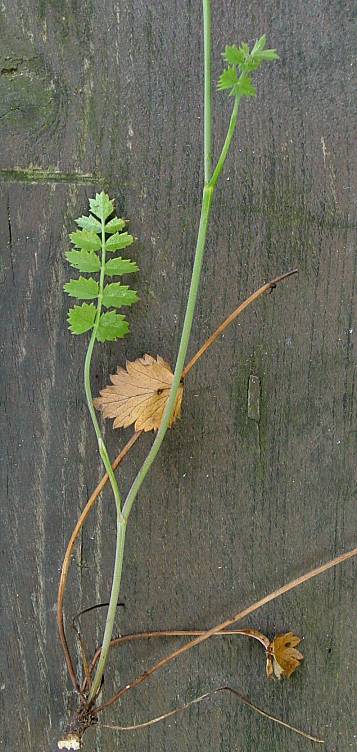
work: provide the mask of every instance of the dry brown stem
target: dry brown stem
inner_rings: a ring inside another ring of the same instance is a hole
[[[283,281],[289,277],[298,273],[298,269],[294,269],[276,277],[262,286],[251,295],[232,312],[212,334],[205,342],[185,367],[182,374],[183,380],[195,364],[224,332],[237,318],[246,308],[265,294],[273,290],[279,282]]]
[[[132,641],[138,641],[144,639],[150,639],[199,636],[205,634],[206,630],[155,630],[129,634],[120,636],[111,640],[110,647],[117,647]],[[253,628],[248,628],[237,630],[223,630],[214,636],[231,636],[238,635],[250,637],[256,640],[267,650],[270,644],[269,638],[259,631]],[[89,667],[89,674],[91,674],[100,656],[101,650],[100,646],[95,653]],[[85,678],[81,688],[84,692],[88,683],[87,677]]]
[[[229,686],[223,686],[214,690],[207,692],[185,704],[150,720],[145,722],[128,726],[113,725],[107,724],[98,724],[103,728],[122,731],[133,731],[142,729],[154,725],[187,709],[194,705],[219,693],[227,691],[234,694],[241,702],[259,714],[268,719],[307,739],[317,743],[323,744],[324,740],[309,734],[295,727],[268,713],[253,703],[244,695],[237,690]]]

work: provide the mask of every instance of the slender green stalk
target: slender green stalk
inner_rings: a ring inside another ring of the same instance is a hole
[[[112,637],[115,613],[119,596],[126,529],[126,522],[122,514],[122,502],[118,485],[107,451],[94,409],[90,380],[90,370],[93,351],[101,313],[105,273],[106,252],[105,247],[105,223],[102,218],[102,242],[101,265],[98,300],[96,317],[85,360],[84,373],[84,380],[87,402],[93,425],[97,436],[99,452],[110,480],[116,504],[117,516],[117,527],[116,548],[113,581],[103,641],[104,648],[97,669],[97,681],[93,682],[89,697],[89,701],[93,700],[100,686],[102,676],[104,672],[109,653],[109,644]]]
[[[211,94],[212,90],[211,74],[212,60],[212,46],[211,23],[211,0],[203,0],[204,45],[204,166],[205,184],[209,182],[211,176],[212,164],[212,98]]]
[[[213,195],[213,189],[209,186],[204,186],[203,197],[196,251],[186,311],[177,358],[173,381],[170,393],[159,429],[154,442],[145,460],[130,489],[123,508],[123,516],[127,520],[138,492],[146,476],[158,453],[168,428],[170,420],[174,407],[185,361],[190,337],[200,278],[209,218]]]
[[[212,177],[210,177],[212,156],[212,107],[211,82],[211,0],[203,0],[204,38],[204,93],[204,149],[205,183],[203,191],[201,213],[192,275],[185,316],[173,379],[169,396],[159,429],[153,444],[129,491],[120,515],[118,509],[116,552],[112,588],[100,658],[93,681],[88,700],[93,703],[100,687],[109,652],[115,614],[120,590],[125,534],[125,528],[134,502],[143,482],[157,455],[167,432],[176,401],[189,343],[202,268],[208,226],[215,186],[224,164],[233,136],[237,121],[240,96],[236,96],[228,131],[222,150]]]
[[[231,143],[237,123],[239,106],[241,96],[237,95],[235,99],[234,105],[226,137],[221,153],[214,171],[210,180],[210,184],[214,189],[223,168]]]
[[[89,693],[88,702],[92,703],[95,699],[101,684],[102,678],[109,656],[110,644],[112,637],[115,616],[120,592],[126,528],[126,522],[117,511],[117,537],[113,581],[104,634],[103,639],[103,645],[95,676]]]
[[[84,369],[84,383],[87,402],[88,407],[97,438],[99,451],[102,460],[109,477],[115,499],[118,513],[121,513],[121,509],[122,503],[119,488],[117,483],[99,425],[93,404],[93,400],[90,379],[90,372],[92,356],[101,313],[102,305],[104,283],[106,254],[105,245],[105,222],[101,219],[102,231],[101,271],[100,269],[99,289],[96,318],[86,355]]]

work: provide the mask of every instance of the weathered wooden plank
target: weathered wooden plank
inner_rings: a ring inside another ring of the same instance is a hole
[[[246,313],[194,370],[187,383],[183,420],[169,436],[153,472],[147,480],[129,526],[123,592],[126,608],[117,629],[207,626],[297,574],[353,544],[356,527],[354,490],[354,380],[352,351],[355,274],[355,217],[352,199],[356,162],[352,136],[356,119],[352,90],[352,2],[279,4],[252,2],[244,9],[232,2],[214,3],[215,74],[224,44],[265,31],[283,59],[259,76],[258,100],[243,107],[238,137],[217,192],[191,353],[240,299],[266,279],[297,264],[301,273]],[[135,249],[140,265],[140,303],[131,314],[133,336],[124,344],[98,349],[92,378],[98,390],[118,363],[147,351],[174,360],[188,286],[198,217],[201,181],[201,3],[126,0],[95,3],[5,2],[1,11],[1,151],[2,349],[3,567],[2,744],[4,751],[49,749],[72,703],[55,629],[56,588],[63,551],[78,512],[101,472],[81,385],[84,345],[68,335],[65,324],[67,304],[61,289],[68,272],[62,258],[73,217],[82,211],[95,188],[109,187],[139,240]],[[355,616],[355,565],[350,563],[258,613],[250,623],[270,632],[290,628],[305,636],[305,665],[288,684],[266,683],[263,657],[256,646],[235,640],[205,644],[133,694],[110,717],[125,723],[145,719],[224,682],[239,687],[263,707],[328,739],[327,750],[352,749],[354,743],[352,645]],[[124,738],[99,729],[87,738],[99,750],[245,750],[299,750],[307,744],[252,714],[231,698],[220,698],[163,725]],[[114,508],[107,492],[85,531],[74,561],[67,614],[107,597],[113,557]],[[123,649],[107,672],[106,691],[150,664],[169,645],[145,644]],[[119,473],[126,489],[151,441],[146,437]],[[260,380],[260,420],[248,416],[248,386],[251,375]],[[218,147],[224,137],[230,104],[217,95],[215,117]],[[100,640],[104,614],[85,621],[91,641]],[[105,430],[113,456],[125,437]]]

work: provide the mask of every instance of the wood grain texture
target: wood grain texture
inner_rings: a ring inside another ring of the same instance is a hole
[[[190,354],[239,301],[270,277],[298,265],[300,273],[248,311],[189,375],[182,421],[174,428],[142,490],[129,525],[122,596],[126,606],[117,623],[117,630],[207,627],[307,569],[356,544],[353,338],[356,258],[355,151],[356,104],[353,95],[353,3],[348,0],[243,3],[214,1],[214,72],[217,79],[223,45],[266,32],[270,46],[278,48],[282,60],[259,73],[257,102],[243,102],[238,134],[217,191]],[[68,233],[95,189],[108,188],[139,239],[132,256],[140,263],[140,302],[130,314],[133,335],[125,343],[97,347],[93,372],[94,391],[98,392],[118,364],[148,352],[174,361],[186,299],[197,229],[202,178],[201,7],[199,0],[106,0],[102,3],[47,0],[4,0],[0,12],[0,135],[2,362],[2,560],[1,751],[16,752],[55,750],[57,735],[73,704],[56,633],[55,606],[59,571],[65,546],[80,509],[102,472],[81,386],[85,340],[71,337],[66,330],[67,302],[61,288],[69,273],[64,260]],[[145,720],[224,682],[234,685],[270,712],[327,739],[326,752],[347,752],[356,742],[353,653],[356,613],[356,564],[350,562],[257,613],[249,623],[270,633],[290,628],[304,636],[305,663],[290,682],[266,683],[261,648],[241,638],[205,643],[132,694],[105,719],[122,724]],[[162,725],[123,737],[101,729],[88,733],[86,750],[117,751],[301,752],[311,745],[251,713],[233,698],[222,696]],[[114,506],[109,491],[98,504],[76,552],[66,604],[68,615],[108,597],[114,546]],[[115,653],[106,677],[106,693],[150,664],[170,646],[150,643],[130,645]],[[145,435],[119,473],[121,487],[126,490],[152,440]],[[230,103],[221,94],[215,97],[216,154],[224,138]],[[248,417],[248,383],[252,374],[260,380],[260,421]],[[101,639],[104,615],[82,617],[91,648]],[[113,433],[108,423],[105,430],[113,457],[130,433]]]

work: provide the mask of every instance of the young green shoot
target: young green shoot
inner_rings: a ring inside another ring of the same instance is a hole
[[[119,277],[138,271],[136,263],[118,256],[113,255],[131,245],[135,238],[124,230],[126,224],[125,220],[112,216],[114,212],[114,203],[103,191],[93,199],[89,200],[90,212],[89,216],[83,216],[75,221],[81,229],[71,233],[70,239],[76,250],[66,252],[66,257],[72,267],[83,273],[99,273],[99,280],[91,276],[73,279],[64,285],[65,292],[72,297],[82,300],[97,301],[75,306],[69,310],[68,317],[69,329],[73,334],[78,335],[91,331],[91,335],[85,359],[84,372],[84,386],[89,411],[97,438],[99,453],[109,477],[116,504],[117,516],[117,539],[115,563],[115,571],[117,575],[112,588],[109,611],[103,642],[109,645],[112,635],[115,611],[119,595],[120,576],[123,557],[126,521],[122,514],[122,501],[117,481],[108,454],[93,404],[90,376],[92,358],[95,342],[115,341],[126,336],[129,331],[129,325],[124,314],[116,310],[133,305],[138,299],[137,293],[119,281],[106,283],[107,278]],[[103,653],[100,669],[103,674],[108,655]],[[73,679],[69,655],[66,651],[67,664]]]

